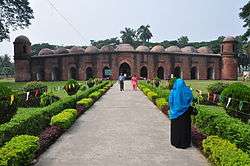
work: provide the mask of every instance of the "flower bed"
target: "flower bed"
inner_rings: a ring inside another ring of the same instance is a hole
[[[67,129],[70,128],[72,124],[73,124],[77,117],[77,111],[74,109],[65,109],[65,110],[58,114],[52,117],[51,120],[50,125],[54,125],[59,127],[63,129]]]
[[[94,102],[92,98],[85,98],[81,99],[81,100],[77,102],[76,108],[78,113],[78,116],[85,112],[93,103]]]

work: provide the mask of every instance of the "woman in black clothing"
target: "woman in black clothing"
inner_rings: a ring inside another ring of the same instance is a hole
[[[173,88],[171,91],[169,98],[169,107],[170,105],[169,117],[171,120],[171,144],[177,148],[185,148],[190,147],[191,143],[191,120],[189,108],[191,106],[193,97],[192,92],[186,85],[183,79],[177,79],[174,84]]]

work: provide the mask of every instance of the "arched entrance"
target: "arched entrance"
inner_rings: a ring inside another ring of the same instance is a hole
[[[43,69],[39,69],[37,73],[36,74],[36,80],[39,81],[43,81],[44,79],[45,73],[44,75],[44,70]]]
[[[93,75],[93,71],[91,67],[87,67],[86,72],[86,80],[90,80],[88,79],[93,78],[94,74]]]
[[[103,68],[102,74],[102,78],[108,78],[110,75],[109,70],[110,72],[110,68],[106,66]]]
[[[214,69],[211,67],[210,66],[207,70],[207,79],[214,79]]]
[[[125,62],[121,64],[119,70],[119,74],[125,74],[127,79],[129,79],[131,76],[131,69],[128,63]]]
[[[147,67],[143,66],[140,71],[140,77],[148,79],[146,78],[148,78],[148,74]]]
[[[181,78],[181,67],[177,66],[176,68],[175,66],[174,73],[174,77],[179,78]]]
[[[197,79],[197,68],[196,67],[192,67],[191,70],[191,79]]]
[[[58,67],[55,67],[52,69],[51,78],[52,81],[56,81],[60,80],[60,73]]]
[[[72,79],[77,79],[77,71],[75,67],[71,67],[70,69],[69,78]]]
[[[164,68],[163,67],[159,67],[157,70],[157,77],[162,80],[164,79]]]

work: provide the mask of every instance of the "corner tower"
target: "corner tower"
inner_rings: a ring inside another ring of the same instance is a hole
[[[15,69],[15,80],[16,82],[21,81],[30,81],[31,79],[30,61],[31,51],[31,44],[29,40],[26,36],[18,36],[15,40],[13,44],[14,44],[14,51]]]
[[[234,37],[229,36],[231,37],[226,37],[223,41],[222,45],[221,46],[222,64],[221,73],[221,79],[224,80],[237,80],[238,72],[238,65],[236,55],[237,54],[236,43],[237,43]]]

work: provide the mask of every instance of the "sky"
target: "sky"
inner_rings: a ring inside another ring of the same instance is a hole
[[[9,41],[0,42],[0,55],[8,54],[13,60],[13,42],[17,36],[24,35],[28,37],[32,44],[39,43],[48,43],[58,45],[76,45],[81,46],[86,45],[90,45],[90,40],[100,40],[115,37],[120,37],[120,31],[126,27],[130,27],[136,29],[141,25],[151,25],[150,29],[153,35],[152,41],[174,40],[182,36],[187,36],[191,42],[196,41],[208,41],[216,39],[219,36],[234,36],[243,34],[246,29],[242,27],[244,23],[239,17],[240,8],[246,4],[249,0],[104,0],[29,0],[31,7],[34,11],[34,15],[35,19],[31,20],[32,24],[28,28],[15,31],[11,31]],[[60,14],[55,10],[57,9]]]

